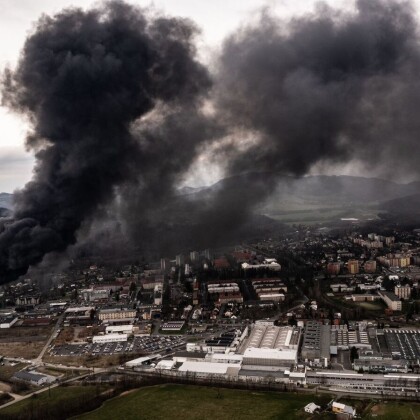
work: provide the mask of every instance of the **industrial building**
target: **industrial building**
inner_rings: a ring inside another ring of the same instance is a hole
[[[261,323],[253,326],[251,333],[243,348],[243,365],[271,366],[289,366],[297,362],[297,355],[301,334],[300,328],[292,327],[279,327],[271,325],[265,325]]]
[[[363,372],[376,373],[408,373],[409,369],[409,362],[406,360],[387,360],[383,359],[379,360],[371,360],[355,359],[353,363],[353,369],[359,373]]]
[[[19,318],[17,316],[11,315],[8,315],[0,317],[0,329],[5,329],[10,328],[17,322]]]
[[[119,342],[123,342],[127,341],[128,337],[128,335],[126,334],[112,333],[104,335],[93,336],[92,341],[94,343],[104,343]]]
[[[137,313],[136,310],[132,309],[124,309],[114,308],[112,309],[102,309],[99,311],[98,318],[103,321],[106,320],[130,319],[134,319],[135,318]]]
[[[246,344],[246,348],[270,348],[287,350],[286,349],[298,349],[301,333],[300,328],[292,327],[280,327],[269,325],[256,324],[252,329],[250,336]]]
[[[273,367],[278,366],[290,366],[297,363],[297,350],[293,349],[262,348],[253,348],[251,347],[246,349],[243,355],[243,365],[260,366],[258,367],[267,366]]]
[[[309,321],[306,323],[301,353],[302,358],[318,363],[322,363],[325,365],[330,361],[330,325],[324,325],[320,322],[316,321]]]
[[[380,330],[376,330],[376,338],[379,345],[380,352],[383,358],[394,359],[402,359],[412,361],[420,360],[420,334],[418,329],[388,329]]]
[[[12,378],[19,381],[28,382],[33,385],[40,386],[47,383],[51,383],[55,381],[56,379],[54,376],[42,374],[37,372],[21,371],[17,372],[16,372]]]
[[[369,341],[368,333],[364,331],[349,329],[347,325],[331,325],[331,336],[330,346],[334,346],[341,350],[347,350],[353,347],[357,348],[370,349],[372,347]]]
[[[372,374],[352,373],[340,371],[319,370],[317,371],[306,371],[306,383],[312,385],[317,385],[332,386],[352,390],[377,391],[377,390],[392,391],[419,391],[420,376],[412,374]]]
[[[131,324],[127,325],[117,325],[107,326],[105,331],[107,335],[110,334],[132,334],[134,326]]]
[[[212,377],[216,378],[219,377],[225,378],[232,377],[237,377],[241,368],[241,364],[233,363],[222,363],[202,361],[186,361],[178,368],[178,372],[186,374],[186,376],[191,375],[197,378],[207,378]]]
[[[163,357],[159,354],[153,354],[155,355],[146,356],[134,359],[130,361],[125,363],[125,366],[130,368],[141,367],[139,366],[149,365],[153,362],[155,362]]]
[[[185,321],[167,321],[169,322],[162,323],[161,326],[161,330],[164,331],[173,331],[180,332],[184,326],[185,325]]]

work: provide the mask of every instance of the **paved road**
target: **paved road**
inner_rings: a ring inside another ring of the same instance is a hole
[[[42,359],[49,346],[55,338],[66,313],[64,312],[63,312],[58,319],[54,328],[48,340],[38,356],[38,357],[32,360],[33,363],[38,365],[42,363]]]
[[[16,399],[14,400],[9,402],[1,406],[0,405],[0,410],[8,406],[18,402],[29,398],[36,394],[40,394],[49,390],[57,387],[61,384],[74,382],[89,376],[92,375],[92,371],[84,374],[59,383],[56,383],[50,386],[33,392],[29,394],[23,396],[15,394],[10,394]],[[98,368],[95,370],[95,374],[98,373],[103,373],[111,370],[114,368],[110,368],[104,369]]]

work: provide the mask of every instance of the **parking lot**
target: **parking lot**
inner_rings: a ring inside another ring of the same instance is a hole
[[[81,356],[90,354],[95,355],[107,355],[129,353],[145,353],[168,352],[175,348],[179,349],[186,344],[182,336],[144,336],[140,337],[135,337],[129,341],[125,341],[108,343],[67,344],[59,345],[53,347],[50,352],[51,355],[64,356]]]

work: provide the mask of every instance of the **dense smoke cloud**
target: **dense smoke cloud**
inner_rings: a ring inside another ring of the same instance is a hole
[[[242,126],[257,131],[260,141],[246,153],[234,155],[231,169],[234,173],[249,170],[250,162],[255,170],[270,170],[281,174],[304,175],[319,161],[338,162],[356,158],[374,165],[383,165],[402,158],[398,165],[408,172],[418,172],[416,153],[419,149],[418,135],[420,127],[416,109],[420,103],[419,77],[420,63],[418,28],[411,5],[394,1],[358,0],[354,14],[341,14],[325,6],[319,6],[316,14],[308,15],[285,24],[267,13],[263,13],[258,24],[243,28],[226,41],[221,57],[218,105],[230,126]]]
[[[264,10],[257,23],[244,26],[225,41],[219,59],[214,92],[214,99],[219,121],[224,124],[231,136],[248,129],[256,139],[251,146],[240,152],[230,146],[222,151],[221,158],[228,161],[227,174],[231,176],[255,171],[263,176],[239,178],[238,188],[229,188],[229,182],[213,196],[213,211],[223,206],[223,211],[211,212],[217,221],[219,213],[226,220],[242,223],[249,218],[257,206],[273,193],[280,178],[286,176],[298,177],[306,174],[316,165],[327,165],[357,160],[384,177],[399,172],[412,178],[420,174],[418,163],[420,123],[417,113],[420,102],[420,47],[418,25],[411,3],[405,2],[370,0],[359,0],[353,13],[343,13],[320,3],[315,13],[285,22]],[[237,135],[237,143],[241,145],[241,137]]]
[[[6,74],[3,94],[5,103],[15,110],[29,117],[34,128],[27,140],[27,147],[36,151],[36,164],[33,180],[16,194],[14,220],[2,223],[0,238],[0,278],[2,282],[13,280],[26,272],[29,266],[40,262],[46,253],[63,250],[76,241],[76,233],[85,219],[93,214],[99,205],[112,200],[114,188],[130,178],[134,168],[141,172],[142,150],[136,138],[130,132],[130,125],[162,101],[175,108],[185,103],[193,105],[210,84],[207,72],[195,59],[193,40],[196,28],[187,20],[156,17],[148,18],[142,11],[121,2],[110,2],[99,8],[86,12],[76,9],[67,10],[52,17],[45,16],[40,19],[33,34],[27,39],[17,70]]]
[[[103,7],[86,12],[75,9],[63,12],[54,17],[43,17],[26,43],[18,68],[5,78],[4,98],[7,104],[32,119],[33,131],[27,141],[28,147],[37,152],[34,178],[16,197],[14,220],[2,224],[0,238],[0,280],[6,281],[16,278],[48,253],[63,250],[74,242],[82,224],[93,219],[99,206],[113,212],[123,235],[131,234],[135,242],[163,253],[190,246],[210,246],[232,238],[251,217],[256,207],[273,192],[280,177],[305,175],[316,165],[335,165],[355,159],[376,168],[377,173],[389,171],[418,176],[420,120],[417,116],[420,99],[420,39],[412,5],[408,2],[369,0],[359,0],[353,13],[344,13],[320,4],[314,13],[284,22],[265,9],[257,23],[245,25],[223,43],[211,82],[207,70],[195,60],[194,40],[195,28],[189,21],[146,16],[144,12],[120,2],[106,3]],[[222,160],[228,178],[210,190],[181,196],[175,188],[199,156],[209,153],[211,143],[213,161]]]

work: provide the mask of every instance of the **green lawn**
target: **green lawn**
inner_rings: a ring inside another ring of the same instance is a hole
[[[312,395],[298,395],[291,393],[248,391],[205,387],[177,385],[169,384],[139,389],[105,402],[102,407],[90,413],[77,417],[77,419],[125,420],[134,419],[163,419],[167,420],[174,419],[198,419],[202,420],[209,419],[253,419],[302,419],[309,418],[302,408],[311,401],[325,403],[331,399],[326,396],[319,397]]]
[[[89,404],[101,393],[105,392],[109,388],[103,386],[99,387],[95,386],[68,386],[66,387],[59,387],[53,388],[38,395],[31,397],[0,410],[0,418],[14,418],[18,419],[37,418],[58,418],[58,413],[63,410],[69,413],[74,413],[73,409]],[[77,412],[83,412],[83,409]]]
[[[358,302],[354,304],[357,305],[366,309],[370,311],[378,311],[382,313],[383,313],[386,308],[386,306],[381,302]]]
[[[370,414],[365,415],[365,419],[388,420],[420,420],[420,404],[416,403],[400,402],[388,402],[386,403],[379,403],[370,407]]]

